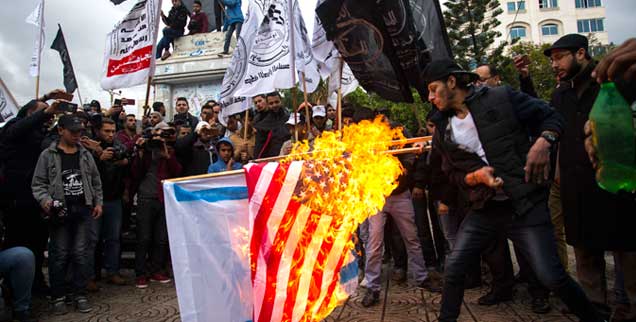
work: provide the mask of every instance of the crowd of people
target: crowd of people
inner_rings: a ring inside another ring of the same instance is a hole
[[[167,16],[162,10],[161,15],[162,21],[166,26],[162,31],[162,37],[157,45],[156,58],[164,60],[168,59],[171,55],[170,48],[173,44],[175,39],[184,36],[186,27],[188,30],[188,35],[192,35],[202,33],[206,33],[210,31],[209,23],[207,14],[202,11],[202,2],[198,0],[194,0],[191,13],[181,0],[172,0],[173,5]],[[241,7],[241,0],[214,0],[215,28],[218,31],[226,31],[225,40],[222,54],[225,55],[229,54],[232,35],[235,34],[237,39],[240,34],[244,18]]]
[[[361,305],[368,307],[378,304],[383,260],[393,262],[391,279],[406,283],[409,273],[418,287],[442,294],[439,321],[457,321],[465,289],[482,286],[482,260],[491,274],[490,291],[479,299],[479,305],[492,305],[514,299],[513,285],[527,282],[533,312],[546,313],[551,310],[550,293],[557,295],[582,322],[636,320],[636,239],[632,231],[636,224],[636,196],[630,192],[611,194],[598,187],[590,157],[594,150],[586,141],[585,123],[602,81],[613,79],[629,103],[636,101],[636,39],[631,39],[598,63],[589,56],[587,37],[567,34],[546,50],[559,83],[550,103],[537,98],[526,59],[515,59],[522,86],[520,92],[502,85],[495,66],[483,65],[470,73],[450,60],[432,61],[423,73],[434,109],[427,115],[426,128],[417,132],[434,136],[430,152],[399,155],[404,171],[382,210],[359,227],[360,281],[365,289]],[[133,114],[126,114],[121,104],[103,110],[97,100],[74,112],[64,108],[64,92],[58,89],[24,105],[17,116],[0,129],[0,193],[4,240],[0,254],[0,271],[10,289],[14,319],[21,321],[37,321],[31,310],[31,295],[48,296],[53,314],[66,314],[71,306],[83,314],[92,311],[88,293],[99,291],[98,279],[114,285],[131,284],[121,272],[122,231],[130,228],[134,212],[136,242],[134,267],[136,288],[146,288],[151,283],[171,283],[167,227],[161,182],[165,179],[241,169],[248,161],[290,154],[295,140],[312,140],[325,131],[334,131],[339,121],[334,106],[304,103],[292,110],[286,107],[278,91],[252,97],[253,109],[220,120],[221,105],[211,99],[202,106],[198,117],[191,113],[188,99],[176,98],[171,121],[164,103],[155,101],[140,120]],[[342,124],[383,117],[392,127],[404,127],[391,119],[390,111],[343,104]],[[615,264],[614,297],[608,295],[604,254],[611,250]],[[574,246],[577,282],[569,275],[567,244]],[[520,271],[515,276],[508,241],[512,240]],[[7,318],[9,309],[0,300],[0,322]],[[43,264],[48,249],[48,279],[44,277]]]

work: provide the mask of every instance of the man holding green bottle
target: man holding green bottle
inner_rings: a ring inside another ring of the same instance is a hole
[[[624,274],[625,290],[632,304],[615,312],[613,321],[629,321],[636,318],[636,254],[636,235],[632,232],[636,224],[636,196],[632,193],[622,192],[613,194],[600,188],[595,178],[596,172],[586,152],[584,127],[602,86],[591,76],[598,64],[590,57],[588,49],[588,38],[578,34],[570,34],[562,37],[543,53],[550,58],[559,83],[553,94],[551,103],[565,118],[565,129],[560,139],[559,152],[559,164],[562,202],[567,242],[575,248],[577,277],[592,302],[609,317],[611,311],[608,304],[605,270],[604,251],[614,251],[618,270]],[[627,81],[620,75],[616,75],[617,86],[622,95],[636,93],[634,79]]]

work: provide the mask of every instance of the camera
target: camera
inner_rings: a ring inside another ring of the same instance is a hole
[[[164,142],[160,140],[155,139],[151,139],[146,143],[146,147],[150,149],[159,149],[163,148],[164,144]]]
[[[50,211],[52,221],[53,220],[58,221],[62,221],[67,217],[68,213],[63,201],[57,200],[53,200]]]
[[[128,157],[128,153],[126,149],[120,145],[116,145],[110,144],[111,145],[101,146],[106,149],[108,149],[109,148],[113,150],[113,154],[112,161],[119,161],[124,159]]]
[[[76,104],[68,102],[60,102],[58,106],[58,110],[62,112],[67,112],[74,113],[76,112],[78,108],[78,104]]]

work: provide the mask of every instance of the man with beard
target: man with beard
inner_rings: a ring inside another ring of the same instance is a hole
[[[614,195],[600,188],[595,179],[596,172],[586,153],[584,143],[584,126],[601,87],[591,76],[597,64],[589,55],[587,38],[577,34],[570,34],[562,37],[543,53],[551,59],[553,69],[560,82],[552,97],[552,104],[566,118],[565,129],[559,148],[559,164],[562,202],[567,243],[574,247],[576,260],[576,270],[578,278],[591,301],[604,313],[609,316],[604,251],[614,251],[619,267],[625,274],[625,287],[632,303],[636,300],[636,236],[633,232],[636,222],[636,197],[633,193],[622,192]],[[633,104],[636,87],[634,80],[627,82],[618,74],[615,78],[617,89]],[[634,320],[636,311],[632,304],[631,313],[623,314]],[[613,321],[628,321],[626,317]]]
[[[256,137],[256,143],[254,153],[256,158],[262,158],[278,156],[284,142],[290,138],[289,132],[285,126],[286,121],[289,119],[289,111],[282,106],[281,98],[278,92],[268,93],[266,99],[267,109],[263,108],[262,96],[258,96],[254,98],[258,112],[254,120],[253,126],[257,130]]]
[[[126,114],[126,120],[123,129],[116,133],[116,139],[123,144],[126,148],[128,153],[132,154],[134,149],[135,143],[139,137],[137,133],[137,129],[136,118],[134,114]]]
[[[547,103],[506,87],[487,88],[483,87],[475,88],[472,84],[479,75],[465,71],[451,60],[444,59],[431,62],[422,75],[428,85],[429,99],[442,114],[435,120],[436,131],[433,137],[433,149],[439,149],[442,156],[442,168],[452,182],[467,194],[470,210],[459,230],[453,251],[446,260],[445,280],[439,322],[457,321],[462,303],[466,270],[500,231],[504,231],[526,257],[541,283],[557,294],[570,310],[584,322],[603,322],[581,288],[565,271],[558,258],[547,203],[547,189],[545,185],[549,174],[549,157],[550,147],[557,142],[563,126],[562,118]],[[533,143],[528,136],[537,138]]]
[[[178,159],[183,166],[183,176],[189,176],[203,174],[207,173],[209,166],[217,160],[217,156],[214,146],[220,136],[220,125],[215,123],[213,127],[205,121],[200,121],[197,126],[194,132],[182,138],[177,140],[175,147]]]

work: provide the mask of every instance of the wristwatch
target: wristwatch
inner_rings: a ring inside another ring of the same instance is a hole
[[[544,131],[541,135],[542,139],[543,138],[547,141],[552,145],[556,144],[557,143],[559,139],[558,135],[553,132],[549,131]]]

